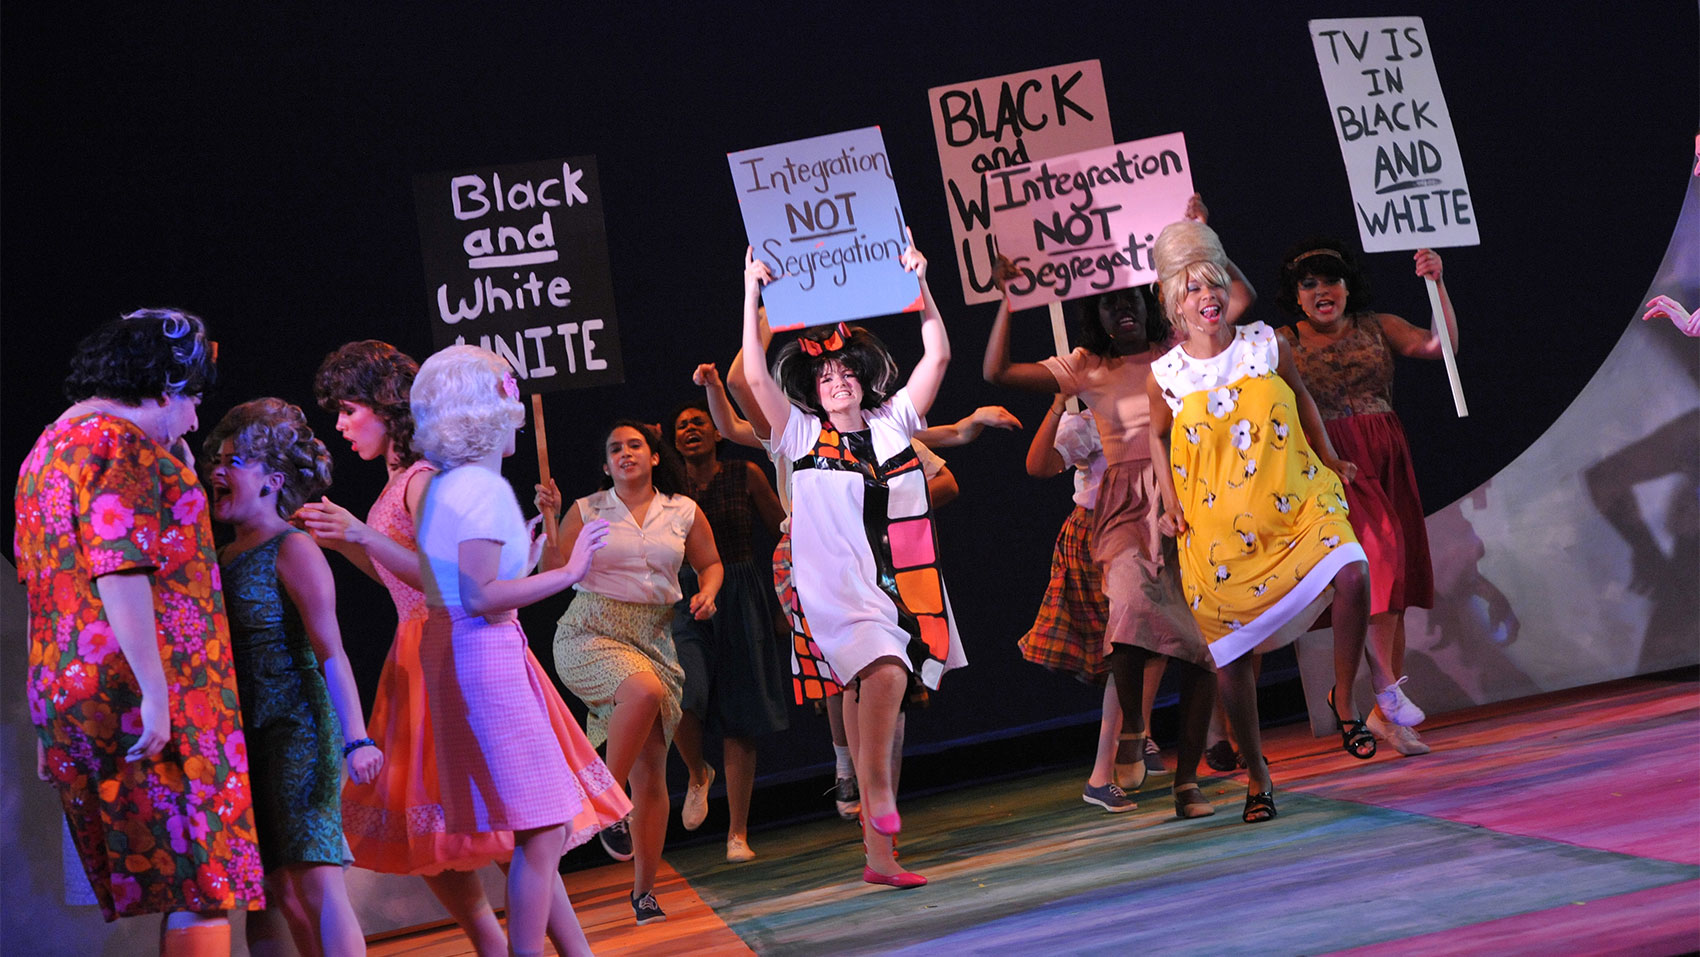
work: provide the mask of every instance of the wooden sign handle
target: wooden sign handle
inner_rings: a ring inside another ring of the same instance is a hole
[[[531,399],[539,472],[539,481],[545,485],[551,484],[551,476],[546,429],[541,394],[533,392]],[[543,513],[544,528],[548,547],[558,552],[559,516],[555,510],[545,509]]]
[[[1053,335],[1055,353],[1058,357],[1068,355],[1069,349],[1062,307],[1061,302],[1054,301],[1049,304],[1049,310]],[[1067,408],[1078,415],[1082,407],[1078,396],[1070,396],[1067,400]]]
[[[1442,355],[1454,401],[1456,413],[1460,418],[1467,417],[1469,413],[1462,389],[1443,308],[1437,283],[1431,279],[1425,279],[1432,315],[1432,326],[1438,333]]]

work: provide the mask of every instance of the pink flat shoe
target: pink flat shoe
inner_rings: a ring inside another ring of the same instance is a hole
[[[901,831],[901,820],[898,812],[894,811],[888,814],[871,816],[869,820],[871,827],[878,833],[884,836],[893,836]]]
[[[881,874],[868,867],[864,867],[863,882],[903,889],[922,886],[928,883],[927,878],[916,873],[904,871],[893,875]]]

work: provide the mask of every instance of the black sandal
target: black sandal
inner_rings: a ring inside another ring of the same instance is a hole
[[[1333,691],[1331,688],[1327,696],[1328,705],[1342,739],[1343,750],[1362,761],[1371,758],[1377,753],[1377,743],[1373,734],[1367,729],[1364,721],[1357,719],[1341,719],[1335,706]]]
[[[1241,819],[1247,824],[1265,822],[1276,817],[1278,812],[1275,803],[1273,785],[1269,790],[1258,793],[1248,793]]]

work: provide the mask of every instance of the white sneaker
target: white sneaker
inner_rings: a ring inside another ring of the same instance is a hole
[[[1402,676],[1391,685],[1376,694],[1377,705],[1383,716],[1394,725],[1409,727],[1419,724],[1426,719],[1425,713],[1406,696],[1400,687],[1408,680],[1408,676]]]
[[[1417,755],[1430,753],[1431,748],[1421,740],[1413,729],[1393,724],[1381,715],[1380,710],[1372,710],[1365,723],[1367,727],[1375,737],[1387,742],[1398,752],[1405,755]]]
[[[749,847],[745,838],[738,836],[729,836],[726,845],[726,859],[728,863],[744,863],[754,860],[756,855]]]
[[[706,820],[708,793],[716,777],[715,771],[710,766],[707,778],[701,786],[692,783],[688,787],[681,813],[681,821],[686,831],[693,831],[699,828]]]

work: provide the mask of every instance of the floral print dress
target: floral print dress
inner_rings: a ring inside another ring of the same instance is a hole
[[[1183,591],[1217,665],[1225,665],[1253,649],[1274,647],[1291,640],[1311,624],[1337,571],[1350,562],[1364,560],[1364,552],[1352,533],[1341,483],[1310,447],[1302,429],[1294,393],[1277,371],[1279,354],[1275,334],[1268,325],[1258,322],[1237,329],[1234,341],[1219,355],[1199,360],[1177,345],[1151,366],[1174,417],[1170,438],[1170,468],[1187,529],[1178,540]]]
[[[30,609],[29,706],[79,854],[106,920],[149,913],[264,907],[261,861],[256,844],[246,752],[226,619],[203,487],[191,470],[126,419],[97,413],[55,422],[46,429],[21,467],[16,493],[15,553]],[[131,571],[147,573],[152,588],[157,634],[167,687],[171,736],[159,756],[131,763],[123,758],[141,732],[139,687],[112,631],[94,584],[98,576]]]

